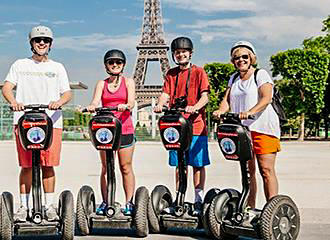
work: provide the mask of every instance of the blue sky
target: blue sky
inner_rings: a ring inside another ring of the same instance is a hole
[[[53,48],[50,54],[51,58],[64,64],[68,72],[70,81],[74,82],[81,81],[89,86],[88,91],[75,92],[75,103],[88,104],[92,96],[95,81],[106,77],[103,65],[103,55],[108,49],[115,48],[121,49],[127,54],[128,62],[124,72],[131,77],[136,58],[136,46],[140,38],[143,13],[143,0],[51,0],[36,0],[32,1],[20,0],[0,0],[0,76],[3,81],[12,63],[18,58],[29,57],[31,54],[27,36],[32,27],[41,24],[51,27],[55,36]],[[213,62],[229,62],[229,49],[234,42],[242,39],[250,41],[256,46],[260,66],[269,69],[269,59],[271,55],[282,50],[301,47],[302,39],[321,34],[322,22],[330,12],[329,0],[279,0],[275,1],[255,0],[162,0],[162,11],[166,41],[169,45],[173,38],[183,35],[191,37],[195,47],[193,62],[198,65]],[[157,63],[152,63],[148,71],[146,84],[161,84],[160,71]],[[170,61],[172,67],[174,62]]]

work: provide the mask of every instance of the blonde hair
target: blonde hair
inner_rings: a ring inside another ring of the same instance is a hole
[[[255,54],[249,49],[244,47],[237,47],[232,53],[231,57],[231,61],[234,65],[234,57],[242,55],[243,54],[241,54],[243,50],[247,51],[250,58],[251,62],[252,65],[256,65],[257,63],[257,58]]]

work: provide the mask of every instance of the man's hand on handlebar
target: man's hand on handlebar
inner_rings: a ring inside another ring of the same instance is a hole
[[[10,106],[13,111],[23,111],[24,109],[24,104],[23,103],[19,103],[15,102],[16,103],[11,103]]]
[[[48,106],[49,109],[52,110],[56,110],[60,108],[61,108],[62,104],[58,101],[51,101]]]
[[[199,110],[194,106],[187,106],[185,109],[185,113],[190,113],[191,114],[198,113]]]

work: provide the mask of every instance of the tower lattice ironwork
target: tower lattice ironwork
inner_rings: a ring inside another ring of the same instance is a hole
[[[150,105],[152,98],[156,98],[161,94],[162,90],[162,85],[144,85],[145,81],[148,64],[149,61],[158,61],[160,64],[161,73],[164,76],[160,77],[164,79],[166,73],[169,68],[169,62],[167,54],[169,47],[165,41],[162,16],[161,11],[161,5],[160,0],[144,0],[144,14],[142,28],[141,40],[137,46],[138,53],[136,63],[135,65],[133,78],[136,84],[136,95],[139,108],[145,106]]]

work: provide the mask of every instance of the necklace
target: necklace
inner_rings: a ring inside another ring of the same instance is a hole
[[[111,81],[111,83],[109,80],[109,85],[111,89],[116,89],[118,87],[119,83],[119,76],[117,76],[115,81]],[[110,81],[110,78],[109,79]]]

